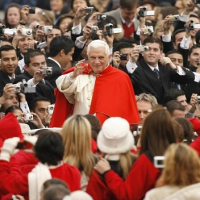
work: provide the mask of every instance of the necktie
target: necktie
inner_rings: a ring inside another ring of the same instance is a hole
[[[12,84],[14,82],[14,78],[12,78],[10,80]]]
[[[158,70],[156,68],[152,71],[154,71],[158,79],[161,81],[160,79],[160,75]]]

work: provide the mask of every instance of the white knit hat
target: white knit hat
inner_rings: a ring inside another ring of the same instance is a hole
[[[108,119],[107,119],[102,126],[102,128],[98,135],[97,142],[98,147],[101,152],[109,154],[117,154],[124,153],[128,151],[134,147],[134,138],[130,130],[130,126],[128,122],[124,119],[119,117],[112,117]]]

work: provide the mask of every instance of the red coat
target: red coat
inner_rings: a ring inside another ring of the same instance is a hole
[[[1,195],[5,195],[9,193],[18,194],[22,195],[23,196],[27,199],[28,199],[28,174],[20,174],[19,172],[12,170],[11,172],[10,167],[10,163],[6,161],[0,160],[0,193]],[[80,182],[81,176],[79,171],[77,168],[66,163],[64,163],[64,164],[54,169],[50,169],[50,171],[52,178],[57,178],[63,180],[68,186],[70,190],[71,191],[80,190]]]
[[[134,164],[126,180],[124,181],[112,170],[111,170],[105,174],[104,179],[105,179],[105,183],[98,178],[94,172],[92,175],[88,185],[87,192],[96,200],[105,200],[109,199],[111,200],[114,195],[114,200],[139,200],[143,199],[147,191],[148,191],[154,187],[154,185],[160,174],[160,170],[154,167],[153,163],[150,160],[146,154],[142,154]],[[90,186],[90,181],[91,181],[92,184]],[[101,189],[98,188],[100,185]],[[106,196],[106,198],[103,197]]]
[[[96,78],[93,96],[90,109],[89,114],[93,114],[96,113],[96,115],[99,119],[102,125],[106,117],[121,117],[127,120],[131,124],[135,124],[139,123],[139,117],[135,97],[133,88],[130,79],[127,74],[122,71],[112,67],[110,66],[104,70],[99,77]],[[56,97],[56,101],[53,115],[51,120],[50,127],[61,127],[66,118],[73,113],[73,105],[68,102],[63,94],[56,90],[55,93]],[[74,70],[72,68],[64,73],[65,74]]]
[[[195,149],[199,156],[200,156],[200,136],[196,138],[190,145],[193,149]]]

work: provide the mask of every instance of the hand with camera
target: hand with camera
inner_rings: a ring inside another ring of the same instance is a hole
[[[173,63],[169,57],[164,57],[160,58],[160,63],[164,66],[170,67],[172,70],[177,70],[177,66]]]
[[[1,98],[3,102],[4,101],[10,98],[10,94],[11,95],[15,93],[15,86],[11,83],[9,83],[5,85],[3,89],[3,94]]]
[[[43,117],[42,122],[44,126],[49,126],[51,119],[52,115],[48,114],[47,114]]]
[[[89,23],[93,25],[96,25],[97,23],[97,16],[101,13],[97,12],[96,12],[92,13],[92,14],[89,18],[87,23]]]
[[[138,7],[136,11],[136,15],[140,23],[139,25],[140,29],[143,28],[145,28],[146,24],[145,26],[145,22],[146,20],[144,16],[140,16],[141,8],[142,10],[143,6],[139,6],[141,7]]]
[[[190,113],[194,113],[195,112],[198,105],[199,105],[198,99],[197,95],[198,96],[197,94],[193,93],[192,94],[190,99],[190,103],[191,107],[189,111]]]
[[[35,41],[33,40],[29,40],[27,45],[27,49],[30,50],[32,49],[33,51],[35,48]]]
[[[108,171],[112,169],[111,168],[109,162],[104,158],[100,157],[99,161],[98,162],[94,167],[95,171],[96,170],[101,174],[103,174]]]
[[[138,61],[140,50],[140,45],[135,45],[137,46],[134,46],[130,53],[130,62],[132,63],[136,63]]]
[[[42,73],[42,69],[38,69],[38,70],[34,72],[33,81],[34,84],[36,85],[45,77],[47,76]]]
[[[28,5],[24,5],[21,9],[20,11],[21,19],[20,24],[25,25],[26,25],[29,14],[29,9]]]
[[[120,55],[119,51],[115,51],[113,54],[112,59],[112,66],[116,68],[119,68],[120,62]]]
[[[0,160],[4,160],[9,162],[10,158],[14,151],[16,147],[20,140],[20,138],[16,137],[12,137],[14,138],[10,138],[5,140],[1,149],[0,158]]]
[[[85,12],[85,9],[88,7],[82,7],[82,6],[78,8],[75,14],[74,19],[74,26],[78,26],[80,23],[82,18],[87,16],[89,14]]]
[[[82,39],[84,41],[86,41],[90,36],[92,32],[91,28],[92,26],[92,24],[88,23],[87,23],[83,29],[83,35],[81,39],[80,37],[80,41]]]
[[[42,41],[43,37],[47,35],[48,34],[44,33],[43,28],[44,27],[39,25],[36,31],[36,38],[34,38],[38,41]]]
[[[173,26],[173,22],[171,20],[171,16],[173,15],[167,15],[164,20],[163,25],[164,35],[166,35],[170,34],[171,27]]]
[[[32,123],[38,128],[45,128],[43,124],[41,119],[40,118],[36,113],[32,112],[31,113],[33,116],[33,120],[31,120],[31,124]]]
[[[140,37],[140,41],[142,45],[144,41],[144,40],[149,37],[150,37],[152,33],[150,32],[146,33],[145,34],[143,29],[142,29],[141,29],[139,37]]]

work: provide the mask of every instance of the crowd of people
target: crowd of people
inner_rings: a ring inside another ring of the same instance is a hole
[[[200,37],[200,3],[193,0],[172,0],[168,1],[148,0],[52,0],[45,1],[7,0],[0,2],[0,9],[4,9],[5,15],[0,24],[0,183],[0,199],[5,200],[63,200],[164,200],[182,199],[187,200],[200,199]]]

